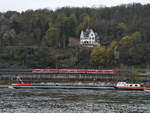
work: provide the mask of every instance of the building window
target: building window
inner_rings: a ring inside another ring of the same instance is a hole
[[[88,41],[84,41],[84,44],[88,44]]]

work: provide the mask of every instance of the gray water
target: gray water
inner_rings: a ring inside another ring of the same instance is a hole
[[[0,113],[150,113],[150,92],[148,91],[127,91],[105,90],[86,90],[77,89],[79,90],[74,89],[70,90],[65,89],[47,89],[49,90],[42,89],[44,90],[36,89],[0,89]]]

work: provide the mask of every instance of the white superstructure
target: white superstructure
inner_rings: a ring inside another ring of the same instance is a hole
[[[119,87],[141,87],[141,85],[139,84],[131,84],[124,82],[118,82],[116,86]]]

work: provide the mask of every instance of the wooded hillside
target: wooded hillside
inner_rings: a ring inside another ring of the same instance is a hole
[[[55,11],[50,10],[46,9],[32,10],[28,10],[21,13],[13,11],[9,11],[4,13],[0,13],[0,68],[46,68],[50,67],[54,68],[75,67],[79,66],[84,67],[92,66],[111,67],[119,66],[121,64],[131,66],[146,67],[150,65],[150,4],[145,5],[137,4],[128,4],[114,7],[96,8],[71,8],[67,7],[59,9]],[[75,39],[79,40],[81,30],[85,30],[89,25],[92,29],[98,33],[101,42],[101,46],[96,46],[93,48],[83,48],[76,44],[69,44],[71,36]]]

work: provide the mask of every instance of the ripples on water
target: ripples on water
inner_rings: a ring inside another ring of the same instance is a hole
[[[150,92],[146,91],[126,91],[104,90],[82,90],[84,89],[78,90],[80,89],[76,90],[51,89],[45,90],[46,89],[41,90],[37,89],[6,89],[0,89],[0,113],[150,113]]]

